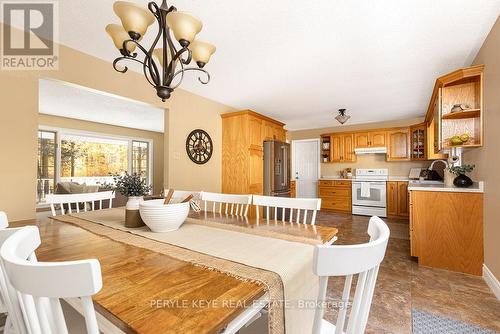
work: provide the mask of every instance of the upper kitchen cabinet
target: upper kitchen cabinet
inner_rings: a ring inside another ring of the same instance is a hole
[[[411,160],[427,160],[427,149],[428,151],[427,144],[427,127],[425,123],[415,125],[410,128],[410,154]]]
[[[406,161],[410,160],[410,128],[401,128],[387,131],[387,139],[388,143],[387,148],[387,161]]]
[[[354,133],[339,133],[337,134],[327,134],[321,136],[322,148],[322,162],[356,162],[356,156],[354,152]]]
[[[427,123],[433,125],[433,145],[434,153],[455,147],[462,147],[466,148],[479,147],[483,146],[483,65],[478,65],[454,71],[437,79],[434,88],[426,118]]]
[[[355,148],[359,148],[380,147],[386,147],[386,131],[372,131],[370,132],[363,132],[355,133],[354,138],[355,144]]]

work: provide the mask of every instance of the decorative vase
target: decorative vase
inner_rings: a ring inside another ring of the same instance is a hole
[[[460,174],[454,179],[453,184],[457,187],[465,188],[470,187],[473,183],[473,182],[469,177],[464,174]]]
[[[444,172],[444,185],[447,187],[451,187],[454,185],[454,181],[455,175],[447,169],[445,169]]]
[[[145,226],[145,224],[141,218],[139,211],[139,204],[144,201],[143,196],[129,196],[126,204],[125,227],[131,228],[135,228]]]

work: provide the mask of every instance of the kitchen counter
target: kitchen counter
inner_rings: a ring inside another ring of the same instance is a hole
[[[410,181],[408,189],[410,191],[424,191],[447,192],[459,192],[484,193],[484,182],[475,182],[471,187],[467,188],[461,188],[453,186],[447,186],[443,184],[445,183],[439,184],[412,183]]]
[[[409,180],[410,179],[406,176],[389,176],[388,181],[393,181],[408,182]]]
[[[356,177],[349,178],[345,178],[338,176],[323,176],[318,180],[344,180],[349,181],[356,180]],[[409,181],[409,178],[404,176],[389,176],[388,181],[398,181],[402,182]]]

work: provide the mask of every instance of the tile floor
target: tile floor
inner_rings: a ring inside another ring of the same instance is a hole
[[[386,255],[380,269],[367,329],[367,333],[411,333],[411,309],[415,308],[458,320],[468,322],[489,329],[500,331],[500,302],[493,294],[482,278],[466,274],[457,273],[443,270],[419,267],[415,259],[410,256],[408,230],[408,220],[402,219],[385,219],[391,231],[391,235]],[[369,217],[320,212],[317,222],[320,225],[333,226],[339,228],[337,244],[349,244],[365,242],[369,239],[366,233]],[[329,286],[329,296],[333,298],[340,296],[343,285],[343,279],[330,279]],[[325,316],[329,321],[335,322],[335,311],[328,311]]]

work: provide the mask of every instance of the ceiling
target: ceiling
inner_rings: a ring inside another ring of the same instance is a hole
[[[279,0],[230,1],[176,0],[171,2],[180,10],[190,11],[202,19],[204,27],[199,37],[216,44],[217,51],[206,68],[211,74],[213,80],[207,85],[200,84],[195,73],[188,74],[183,88],[198,94],[237,108],[249,108],[285,122],[288,129],[303,129],[338,125],[334,118],[337,109],[346,108],[352,117],[348,124],[401,119],[421,116],[425,113],[435,78],[454,69],[470,65],[500,12],[500,0],[383,0],[317,0],[313,1]],[[59,1],[61,43],[111,62],[118,55],[104,29],[107,23],[119,22],[112,9],[113,0],[88,0],[84,1]],[[157,31],[156,27],[149,30],[146,42]],[[146,5],[147,1],[133,0]]]
[[[58,81],[41,79],[39,82],[39,113],[71,118],[88,121],[144,130],[159,132],[164,132],[164,109],[154,107],[141,102],[136,101],[114,95],[104,93],[79,86]]]

